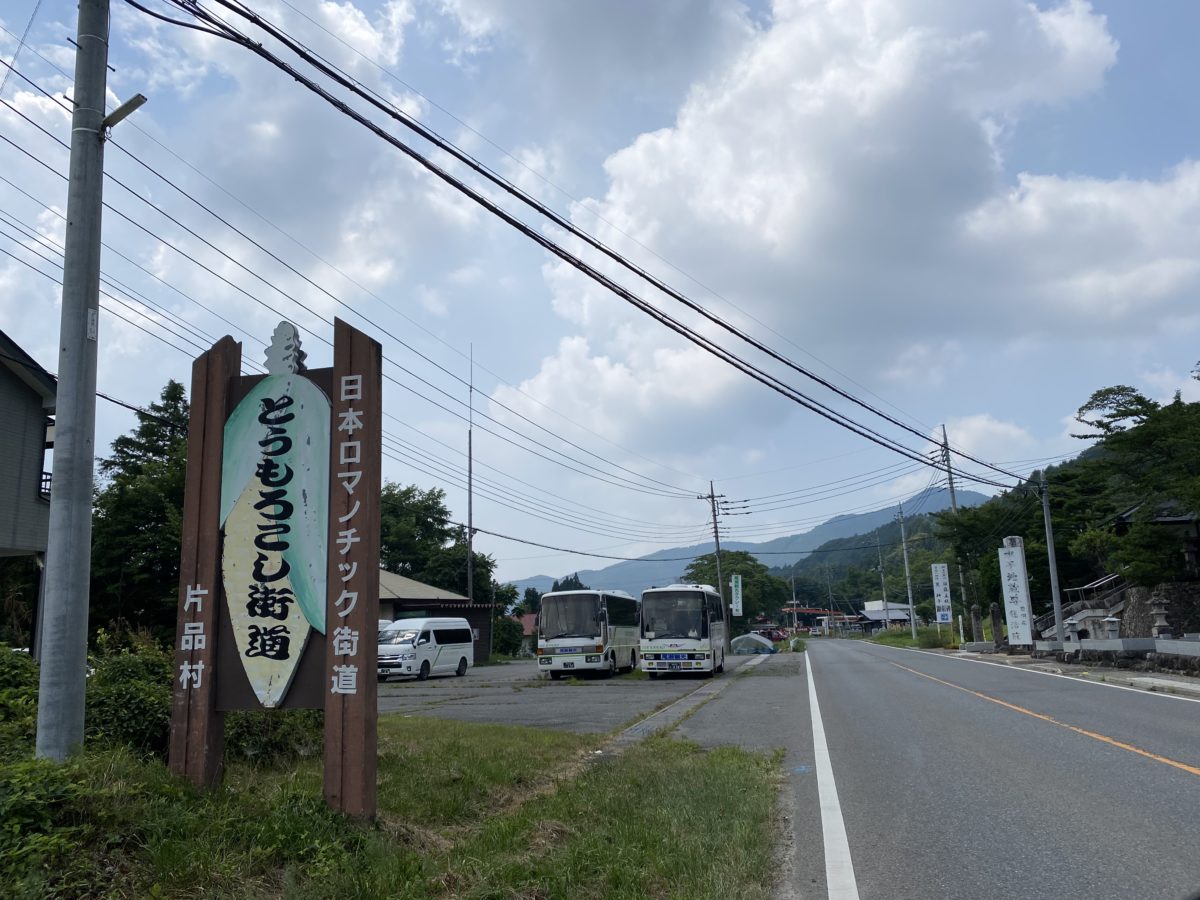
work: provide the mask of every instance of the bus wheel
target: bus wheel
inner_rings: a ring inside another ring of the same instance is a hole
[[[724,663],[724,655],[722,655],[720,664],[715,668],[716,673],[723,674],[725,670]]]
[[[422,681],[427,680],[430,673],[430,667],[428,661],[424,661],[421,665],[417,678]]]
[[[646,673],[651,680],[656,680],[659,676],[659,672],[649,671]]]
[[[460,659],[459,663],[455,672],[456,676],[461,677],[465,675],[468,667],[465,657]]]
[[[552,671],[549,673],[551,680],[559,680],[562,678],[562,674],[563,673],[559,672]]]
[[[615,656],[615,654],[609,658],[608,665],[603,674],[604,679],[611,678],[617,673],[617,666]]]

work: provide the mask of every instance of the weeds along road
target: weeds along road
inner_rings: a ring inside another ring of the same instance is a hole
[[[807,654],[773,657],[681,723],[675,734],[704,744],[787,749],[788,794],[783,803],[791,842],[783,897],[892,898],[1122,898],[1177,900],[1200,892],[1200,702],[937,655],[850,641],[813,641]]]

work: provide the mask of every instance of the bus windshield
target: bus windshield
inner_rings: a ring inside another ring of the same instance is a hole
[[[580,638],[599,637],[601,629],[599,594],[573,594],[559,596],[549,595],[543,596],[540,617],[540,626],[543,638],[549,640],[561,638]]]
[[[649,639],[674,638],[698,639],[707,635],[705,608],[705,595],[698,591],[682,592],[657,592],[644,594],[642,601],[642,614],[643,636]]]

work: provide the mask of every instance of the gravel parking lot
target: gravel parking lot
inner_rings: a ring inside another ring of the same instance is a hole
[[[701,687],[707,681],[691,675],[651,680],[629,674],[608,679],[552,681],[538,677],[536,664],[533,660],[474,668],[464,677],[432,678],[424,682],[408,679],[379,684],[379,710],[381,714],[424,715],[474,722],[518,724],[588,733],[611,731]],[[726,678],[750,657],[728,658]]]

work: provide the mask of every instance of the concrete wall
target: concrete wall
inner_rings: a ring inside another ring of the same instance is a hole
[[[47,544],[49,501],[40,497],[41,479],[43,470],[46,414],[39,396],[5,367],[0,366],[0,555],[19,555],[45,551]]]

